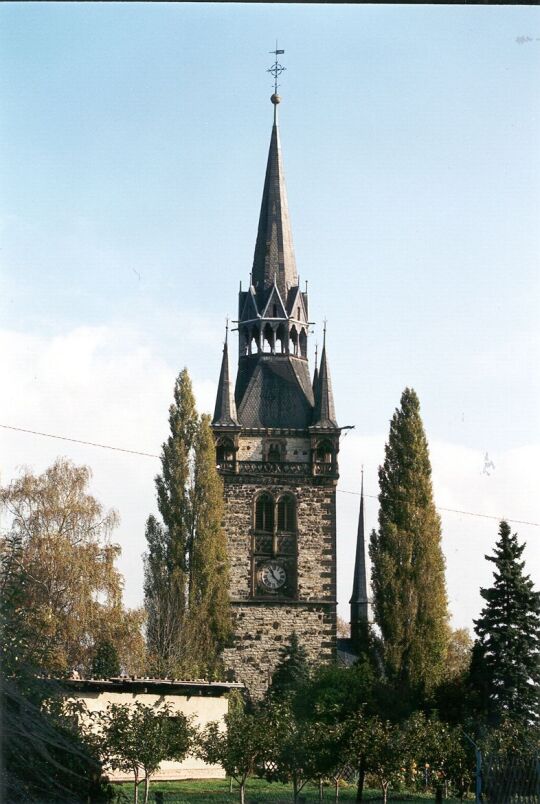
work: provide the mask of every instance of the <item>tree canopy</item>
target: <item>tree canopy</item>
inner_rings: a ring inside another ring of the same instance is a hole
[[[388,676],[404,692],[404,696],[420,694],[434,686],[443,675],[448,636],[448,617],[445,581],[445,564],[442,552],[440,519],[434,506],[428,445],[420,415],[419,399],[413,389],[406,388],[402,395],[400,408],[396,410],[392,419],[383,465],[379,469],[379,528],[371,534],[370,549],[375,619],[381,631],[385,666]]]
[[[524,574],[524,561],[520,561],[525,545],[518,543],[517,534],[512,534],[509,524],[502,520],[499,527],[499,537],[492,555],[485,558],[495,565],[493,587],[481,589],[481,595],[487,603],[475,623],[476,640],[474,645],[471,669],[471,679],[480,701],[480,706],[491,722],[498,723],[506,716],[528,720],[538,720],[540,712],[540,593],[535,591],[530,577]]]
[[[161,460],[162,471],[156,478],[157,500],[162,522],[150,515],[146,526],[147,551],[145,555],[145,604],[148,616],[147,645],[153,670],[161,675],[174,675],[215,677],[220,674],[220,654],[232,634],[228,592],[228,571],[226,538],[221,525],[223,510],[223,486],[216,468],[215,446],[208,415],[198,416],[190,378],[185,368],[175,382],[173,403],[169,412],[170,435],[163,445]]]
[[[292,632],[289,643],[282,646],[278,663],[273,673],[270,685],[267,692],[267,696],[284,698],[293,696],[309,678],[309,667],[306,649],[299,640],[297,634]]]
[[[101,504],[88,491],[91,474],[89,467],[75,465],[67,459],[60,458],[39,476],[25,469],[19,477],[0,491],[0,502],[8,523],[8,530],[1,542],[2,576],[0,580],[5,590],[4,606],[6,626],[3,650],[7,664],[31,664],[43,671],[62,674],[75,668],[85,673],[90,671],[98,643],[107,640],[115,645],[122,667],[135,673],[143,667],[144,645],[141,632],[143,611],[125,611],[122,602],[123,579],[114,565],[121,549],[109,539],[119,519],[115,511],[104,511]]]

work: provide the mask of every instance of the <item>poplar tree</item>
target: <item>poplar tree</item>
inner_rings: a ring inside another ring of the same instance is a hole
[[[186,609],[188,577],[187,571],[188,551],[191,542],[192,526],[189,488],[192,475],[192,453],[198,424],[194,396],[188,372],[185,368],[176,379],[174,390],[174,400],[169,409],[170,435],[162,447],[161,463],[162,471],[155,479],[158,507],[162,520],[161,524],[151,515],[147,521],[146,534],[148,550],[145,556],[145,605],[147,612],[147,648],[154,671],[161,675],[174,674],[181,664],[184,655],[183,630]]]
[[[208,416],[198,417],[190,377],[185,368],[177,378],[174,390],[174,401],[169,410],[170,436],[163,445],[161,474],[156,477],[157,500],[162,522],[151,515],[147,521],[146,534],[148,548],[145,558],[145,604],[148,616],[147,641],[153,671],[161,675],[203,675],[214,677],[219,671],[219,654],[227,642],[231,629],[228,596],[228,569],[225,537],[222,529],[223,499],[222,483],[216,469],[215,446]]]
[[[208,676],[213,677],[220,672],[220,653],[228,642],[231,632],[231,621],[228,590],[228,568],[226,538],[222,527],[223,511],[223,485],[216,469],[215,443],[208,415],[202,414],[194,442],[194,470],[191,496],[192,530],[189,548],[189,591],[186,627],[189,654],[191,663]]]
[[[474,621],[477,638],[474,645],[471,672],[471,679],[473,687],[479,695],[481,707],[492,722],[499,723],[506,715],[515,719],[538,720],[540,713],[540,593],[535,591],[529,576],[524,574],[524,561],[520,561],[525,545],[519,545],[516,534],[512,534],[509,524],[502,520],[499,527],[499,538],[492,555],[485,558],[495,565],[493,587],[479,590],[486,603],[478,620]]]
[[[384,463],[379,469],[379,529],[371,533],[370,552],[372,564],[372,582],[375,618],[381,632],[385,665],[389,680],[404,692],[403,697],[421,695],[433,687],[442,676],[448,636],[448,617],[445,581],[445,564],[441,548],[441,525],[433,501],[430,460],[427,441],[420,415],[419,399],[413,389],[405,388],[401,398],[401,405],[392,418]]]

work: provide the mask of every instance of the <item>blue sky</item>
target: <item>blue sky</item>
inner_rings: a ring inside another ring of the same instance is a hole
[[[0,9],[0,255],[4,377],[12,394],[1,402],[4,423],[156,452],[166,434],[168,406],[175,374],[186,364],[194,379],[202,408],[212,407],[225,315],[235,316],[238,283],[249,276],[272,117],[270,66],[275,38],[285,50],[280,120],[295,249],[301,278],[309,281],[311,318],[318,323],[310,344],[311,355],[325,316],[339,423],[356,425],[343,444],[343,489],[358,489],[360,464],[366,464],[366,490],[377,494],[377,470],[392,413],[406,384],[417,389],[432,453],[436,496],[440,505],[540,522],[537,497],[540,432],[540,328],[538,323],[540,231],[540,11],[534,7],[146,4],[3,4]],[[42,469],[59,451],[94,467],[94,483],[106,503],[120,508],[127,599],[140,600],[140,554],[144,548],[144,518],[152,507],[154,462],[113,464],[124,459],[6,432],[2,437],[2,482],[23,462]],[[497,522],[443,517],[451,603],[462,625],[478,614],[478,585],[490,581],[482,557],[495,539]],[[346,603],[357,500],[340,495],[340,602]],[[537,528],[520,527],[531,568],[540,569]],[[477,544],[478,570],[464,599],[461,585],[470,543]],[[367,506],[368,526],[376,524],[376,500]],[[486,451],[496,468],[483,472]]]

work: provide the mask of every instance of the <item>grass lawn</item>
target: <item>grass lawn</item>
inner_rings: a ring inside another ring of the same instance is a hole
[[[151,782],[149,801],[154,804],[156,791],[164,792],[163,804],[182,804],[186,802],[200,804],[215,804],[219,802],[233,803],[239,801],[236,784],[233,783],[233,794],[229,793],[229,782],[224,780],[187,780],[176,782]],[[289,804],[292,800],[292,786],[275,783],[270,784],[264,780],[254,778],[249,780],[246,789],[246,804]],[[425,796],[400,793],[389,793],[389,801],[413,802],[424,804],[428,801],[434,801],[434,795]],[[318,788],[313,785],[306,785],[301,794],[307,804],[319,802]],[[353,784],[339,789],[339,802],[355,802],[356,789]],[[382,801],[381,791],[376,790],[365,790],[363,800],[373,802]],[[127,797],[121,799],[123,803],[132,800],[133,785],[123,784],[118,786]],[[334,801],[334,786],[324,788],[324,801],[329,803]],[[444,804],[457,804],[458,799],[446,799]],[[139,796],[142,801],[142,785]]]

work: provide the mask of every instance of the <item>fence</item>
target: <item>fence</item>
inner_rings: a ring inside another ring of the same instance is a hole
[[[540,804],[540,758],[531,756],[513,756],[506,754],[502,755],[497,754],[482,756],[480,764],[480,801],[492,804]]]

